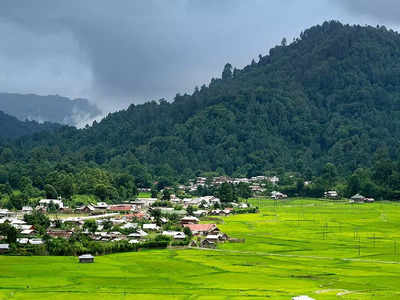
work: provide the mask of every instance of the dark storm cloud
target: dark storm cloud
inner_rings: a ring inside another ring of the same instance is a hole
[[[171,1],[159,0],[127,1],[85,0],[60,1],[54,0],[1,0],[0,5],[0,33],[7,41],[0,45],[0,85],[3,91],[20,92],[33,92],[41,94],[57,93],[74,97],[88,97],[109,111],[131,102],[139,102],[164,97],[170,99],[177,93],[190,92],[195,86],[208,82],[211,77],[219,76],[224,64],[230,61],[234,66],[242,67],[260,54],[265,54],[285,36],[289,39],[299,34],[301,30],[328,19],[338,19],[346,21],[346,12],[361,11],[356,4],[349,5],[343,0],[332,1],[326,0],[289,0],[285,1],[249,0],[177,0]]]
[[[400,21],[400,2],[397,0],[339,0],[337,1],[346,8],[352,13],[362,15],[366,15],[375,18],[379,22],[388,24],[389,22],[396,26]]]

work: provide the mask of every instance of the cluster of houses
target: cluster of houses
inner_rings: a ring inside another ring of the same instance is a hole
[[[222,209],[214,209],[215,205],[220,208],[221,200],[213,196],[180,199],[172,195],[170,202],[172,207],[158,207],[159,200],[155,198],[139,198],[129,203],[115,204],[109,204],[101,202],[84,205],[73,210],[65,206],[61,199],[41,199],[35,210],[46,212],[49,207],[65,213],[61,215],[57,214],[52,216],[51,224],[46,233],[50,238],[63,238],[68,239],[78,230],[89,236],[92,240],[102,242],[111,242],[125,240],[132,244],[143,242],[156,235],[162,235],[167,236],[176,241],[182,241],[188,238],[184,232],[185,227],[189,228],[196,239],[190,246],[207,247],[215,247],[216,243],[227,240],[227,236],[219,231],[215,224],[199,224],[199,218],[207,215],[216,216],[226,216],[232,214],[234,208],[248,208],[248,203],[232,203],[231,207]],[[20,211],[11,211],[4,209],[0,209],[0,223],[7,222],[19,231],[17,245],[40,245],[44,243],[42,237],[34,226],[23,221],[23,215],[32,213],[34,209],[30,207],[25,207]],[[89,220],[95,221],[97,230],[90,230],[84,225]],[[0,253],[8,250],[9,245],[1,243],[6,237],[0,237],[0,249]],[[168,218],[174,214],[178,215],[174,218],[174,230],[168,230],[167,223],[172,224]],[[156,219],[152,216],[152,210],[161,210],[162,216]],[[189,206],[198,208],[189,215],[186,210]],[[180,210],[176,209],[179,205]]]
[[[28,224],[23,220],[16,213],[9,211],[5,209],[0,209],[0,224],[7,222],[13,227],[18,230],[20,238],[17,238],[17,243],[23,245],[41,245],[44,243],[42,239],[36,236],[38,233],[32,224]],[[3,253],[9,249],[9,244],[1,244],[2,248],[0,249],[0,253]],[[0,242],[7,238],[4,236],[0,236]]]
[[[357,193],[351,197],[350,198],[350,203],[371,203],[376,201],[374,200],[376,199],[363,196]],[[331,191],[328,191],[324,193],[324,198],[328,199],[332,199],[334,200],[339,199],[341,198],[337,191],[333,191],[335,190]]]
[[[194,238],[190,241],[189,247],[216,248],[217,243],[229,240],[229,237],[224,233],[220,231],[216,224],[199,224],[199,218],[188,216],[181,219],[181,223],[184,228],[189,228],[192,233]],[[129,239],[129,243],[139,243],[140,240],[148,235],[148,232],[158,232],[175,240],[185,240],[186,236],[184,232],[168,230],[160,231],[160,227],[155,224],[143,224],[142,228],[128,235],[123,235],[119,232],[111,232],[107,237],[108,239],[111,235],[114,241],[125,239]],[[79,257],[79,263],[94,263],[94,257],[90,254],[85,254],[80,256]],[[97,232],[93,235],[100,237],[100,242],[104,237],[101,232]],[[137,223],[134,227],[138,228]],[[124,225],[130,224],[128,222]]]
[[[235,184],[244,183],[249,184],[250,188],[254,194],[260,194],[266,191],[265,187],[267,182],[276,185],[279,183],[279,178],[275,176],[257,176],[249,178],[232,178],[225,176],[218,177],[214,177],[208,180],[206,177],[198,177],[190,181],[188,186],[183,185],[179,186],[180,189],[189,191],[190,192],[195,192],[199,187],[203,187],[207,185],[216,186],[220,185],[223,183],[228,183]]]
[[[185,216],[181,218],[179,222],[182,227],[182,231],[163,230],[162,227],[156,224],[154,218],[146,215],[143,220],[139,223],[136,214],[107,214],[103,215],[96,215],[84,217],[75,217],[60,219],[64,223],[74,225],[69,227],[70,229],[56,229],[54,219],[51,225],[47,230],[47,235],[53,238],[70,238],[77,229],[83,230],[85,221],[91,219],[96,221],[97,228],[95,232],[90,232],[87,228],[82,232],[89,236],[92,240],[105,242],[127,240],[132,244],[141,242],[147,239],[149,235],[155,234],[159,234],[167,236],[174,240],[185,240],[187,235],[183,232],[184,227],[189,227],[194,237],[201,237],[201,242],[196,242],[192,244],[201,247],[214,247],[218,241],[225,241],[228,237],[221,232],[215,224],[199,224],[199,219],[194,216]],[[33,226],[20,219],[13,217],[0,218],[0,223],[6,222],[18,229],[21,237],[17,239],[17,243],[21,245],[41,245],[44,243],[42,239],[37,237],[38,233]],[[0,253],[3,253],[9,249],[9,244],[0,244]],[[105,222],[112,224],[113,231],[105,230]],[[161,218],[162,224],[169,221],[165,218]],[[0,240],[7,238],[0,236]]]

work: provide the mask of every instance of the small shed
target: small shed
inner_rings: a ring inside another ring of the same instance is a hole
[[[0,244],[0,254],[7,253],[9,250],[9,244]]]
[[[94,263],[94,256],[93,256],[90,254],[86,254],[79,256],[79,262],[82,263]]]
[[[210,240],[206,239],[201,242],[201,247],[205,248],[209,248],[214,249],[216,248],[216,243]]]
[[[351,197],[352,202],[353,201],[359,203],[364,203],[366,198],[363,196],[359,194],[357,194]]]

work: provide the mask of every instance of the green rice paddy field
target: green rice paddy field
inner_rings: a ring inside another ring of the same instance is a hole
[[[400,299],[400,204],[385,202],[359,205],[302,199],[282,201],[258,200],[252,202],[261,207],[260,213],[226,217],[218,226],[232,237],[245,238],[245,243],[224,243],[214,250],[184,249],[156,250],[96,257],[95,264],[78,264],[76,257],[20,257],[0,256],[0,299],[215,299],[290,299],[294,296],[307,295],[317,300],[344,299]]]

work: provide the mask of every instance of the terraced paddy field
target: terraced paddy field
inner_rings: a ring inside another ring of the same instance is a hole
[[[237,215],[224,218],[218,226],[232,237],[244,238],[246,243],[224,243],[214,250],[184,249],[180,250],[172,249],[126,253],[97,257],[95,264],[78,264],[75,257],[18,257],[0,256],[0,299],[214,299],[287,299],[299,295],[307,295],[318,300],[343,299],[400,299],[400,204],[385,202],[359,205],[302,199],[289,200],[281,202],[263,199],[253,199],[253,203],[261,207],[259,214]]]

